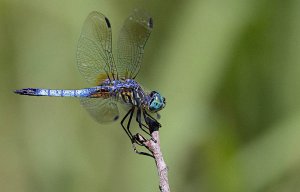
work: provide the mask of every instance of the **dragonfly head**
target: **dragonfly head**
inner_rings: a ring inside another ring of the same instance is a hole
[[[164,108],[166,104],[165,99],[161,94],[155,91],[152,91],[149,95],[148,109],[152,112],[156,112],[159,111]]]

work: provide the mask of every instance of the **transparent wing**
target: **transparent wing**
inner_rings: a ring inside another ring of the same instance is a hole
[[[113,58],[112,49],[112,37],[111,26],[109,20],[105,16],[100,13],[94,11],[90,13],[84,23],[82,30],[81,35],[79,39],[77,51],[77,62],[80,73],[87,79],[87,81],[93,85],[99,85],[103,80],[107,78],[114,79],[117,74],[116,69]]]
[[[115,121],[119,118],[119,111],[116,103],[113,99],[109,98],[108,99],[96,98],[80,98],[80,102],[81,104],[97,122],[102,123],[106,123],[110,122]]]
[[[127,79],[130,78],[134,79],[139,72],[142,61],[144,50],[145,45],[151,33],[153,26],[153,21],[151,17],[145,12],[140,10],[135,10],[132,15],[129,16],[125,21],[124,25],[121,30],[119,37],[117,46],[118,60],[118,64],[117,68],[119,77]]]

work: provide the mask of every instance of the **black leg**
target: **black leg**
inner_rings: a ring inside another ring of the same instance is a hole
[[[132,142],[133,135],[128,132],[123,124],[126,119],[133,109],[132,107],[126,114],[121,121],[121,123],[120,123],[122,127]]]
[[[143,131],[150,136],[152,135],[146,130],[143,128],[149,129],[149,127],[148,127],[142,123],[141,114],[141,110],[139,107],[137,111],[136,121],[138,122],[139,126],[142,130]]]
[[[149,156],[154,158],[154,156],[146,152],[142,152],[138,151],[135,145],[136,144],[141,145],[139,146],[144,146],[143,142],[147,140],[144,137],[137,133],[137,134],[133,136],[132,141],[132,145],[134,152],[140,155],[142,155]],[[131,136],[132,134],[130,130],[130,125],[135,108],[133,108],[128,121],[127,127],[127,131],[128,131]],[[142,124],[141,121],[137,121],[139,122],[139,126],[143,125]],[[140,114],[140,112],[138,108],[137,115],[137,117],[139,112]],[[143,128],[141,129],[143,130],[147,133]]]
[[[146,123],[149,127],[150,134],[153,131],[158,130],[161,126],[159,122],[144,110],[143,111],[143,115]]]
[[[144,119],[146,123],[149,127],[149,130],[151,134],[154,131],[158,130],[161,126],[159,122],[150,115],[144,110],[143,113]],[[156,143],[157,141],[152,137],[151,136],[151,140],[155,142]]]
[[[153,158],[155,157],[151,154],[146,152],[141,152],[137,150],[134,144],[137,142],[133,143],[132,142],[133,148],[134,150],[137,154],[142,155],[148,156]],[[146,140],[143,136],[138,133],[135,135],[134,136],[134,140],[141,143],[145,142]]]
[[[145,114],[149,117],[154,121],[158,121],[154,118],[148,113],[146,112],[148,111],[144,110],[144,114]]]
[[[130,126],[133,114],[134,114],[135,107],[132,107],[126,114],[121,121],[121,125],[124,130],[130,139],[131,141],[134,152],[140,155],[143,155],[148,156],[153,158],[155,157],[151,154],[146,152],[142,152],[138,151],[135,145],[136,144],[141,145],[139,146],[144,146],[143,141],[142,141],[138,138],[141,137],[145,140],[141,135],[137,134],[133,136],[130,130]],[[124,122],[128,117],[129,115],[129,117],[127,124],[125,129]],[[139,123],[139,125],[143,126],[147,127],[140,122],[142,121],[138,121]],[[141,112],[138,113],[140,113],[139,118],[139,120],[141,119]]]
[[[130,130],[130,126],[131,122],[135,109],[135,107],[132,107],[131,112],[130,110],[130,114],[127,125],[126,127],[127,131],[131,137],[131,141],[133,145],[134,151],[137,151],[135,145],[134,145],[135,143],[141,146],[144,146],[143,143],[139,142],[139,140],[136,140],[136,139],[132,134]]]
[[[138,142],[136,142],[136,141],[133,136],[130,130],[130,126],[132,118],[134,113],[135,107],[132,107],[130,111],[130,114],[126,128],[128,133],[129,133],[130,136],[131,134],[131,142],[134,143],[138,143],[137,144],[142,146],[142,144]]]

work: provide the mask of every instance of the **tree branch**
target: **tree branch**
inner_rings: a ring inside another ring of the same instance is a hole
[[[156,165],[159,178],[159,188],[161,192],[170,192],[170,189],[168,179],[168,169],[163,157],[160,147],[160,142],[159,133],[158,129],[156,130],[151,132],[152,139],[147,140],[143,137],[141,135],[137,135],[140,142],[144,144],[144,145],[152,154],[155,160]]]

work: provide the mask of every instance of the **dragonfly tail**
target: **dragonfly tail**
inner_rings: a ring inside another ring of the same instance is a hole
[[[30,88],[23,88],[25,89],[15,90],[14,93],[22,95],[35,96],[45,96],[64,97],[89,97],[89,94],[90,96],[92,90],[88,89],[74,90],[60,90],[48,89]]]
[[[22,95],[37,96],[43,96],[45,95],[41,95],[38,90],[39,90],[41,89],[31,88],[24,88],[26,89],[15,90],[14,93]]]

